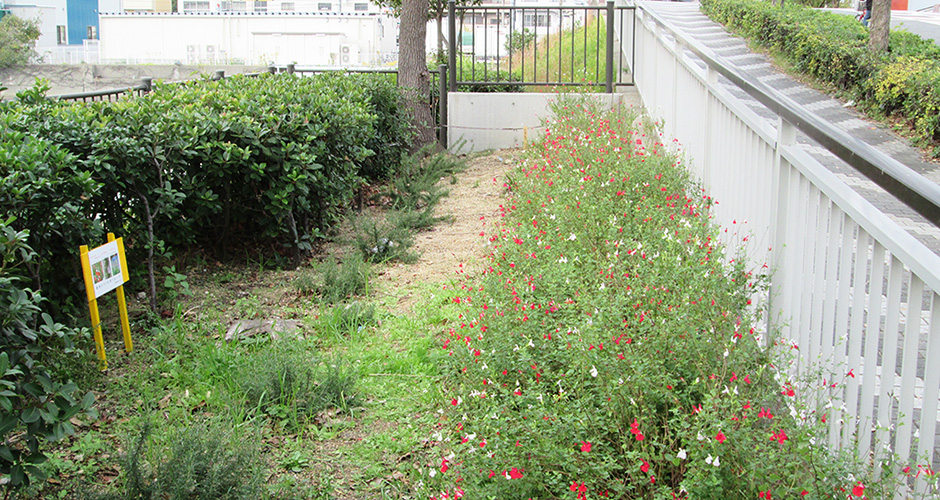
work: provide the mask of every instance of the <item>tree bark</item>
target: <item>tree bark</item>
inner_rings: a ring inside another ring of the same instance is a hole
[[[151,310],[155,313],[159,313],[156,295],[155,268],[154,267],[154,248],[155,242],[153,226],[153,214],[151,210],[149,202],[146,196],[140,195],[142,201],[144,206],[148,237],[148,253],[147,257],[148,277],[148,281],[150,292],[150,302]]]
[[[403,0],[400,22],[399,72],[398,84],[403,92],[405,101],[405,111],[416,133],[414,147],[417,149],[434,141],[433,118],[428,100],[430,75],[427,68],[426,47],[428,0]]]
[[[891,10],[891,0],[873,0],[869,36],[869,50],[875,54],[887,51],[889,48],[889,34]]]

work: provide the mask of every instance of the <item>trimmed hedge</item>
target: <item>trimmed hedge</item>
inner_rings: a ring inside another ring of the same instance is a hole
[[[701,7],[704,13],[733,32],[781,53],[799,70],[852,96],[862,110],[876,117],[899,119],[910,127],[917,145],[931,149],[933,156],[940,157],[940,46],[907,32],[890,32],[889,52],[873,55],[867,48],[868,30],[851,17],[790,4],[784,9],[759,0],[702,0]]]
[[[165,257],[177,250],[199,248],[218,258],[231,257],[233,249],[262,245],[294,261],[311,248],[311,241],[328,228],[365,180],[393,175],[409,145],[408,124],[398,116],[398,92],[393,83],[367,77],[326,74],[308,78],[265,74],[255,79],[238,76],[216,82],[205,80],[179,85],[158,86],[148,95],[107,103],[64,103],[44,99],[42,86],[20,94],[20,102],[4,103],[0,115],[0,213],[17,216],[13,229],[30,229],[29,245],[40,254],[31,271],[36,286],[56,304],[78,295],[77,247],[102,241],[105,228],[125,237],[130,260],[143,263],[151,253]],[[25,136],[35,137],[34,142],[16,139]]]

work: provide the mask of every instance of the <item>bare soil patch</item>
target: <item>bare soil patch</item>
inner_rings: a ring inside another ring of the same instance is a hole
[[[470,160],[468,168],[457,176],[457,183],[450,187],[448,196],[441,200],[435,210],[435,216],[453,216],[453,222],[438,224],[429,230],[416,234],[414,250],[421,254],[418,262],[411,264],[394,263],[376,272],[375,283],[379,297],[397,299],[399,313],[407,313],[418,298],[408,291],[408,285],[423,283],[447,282],[462,273],[476,270],[476,265],[483,256],[487,241],[483,234],[489,219],[499,211],[500,200],[504,193],[505,175],[521,153],[521,149],[506,149],[485,154]]]

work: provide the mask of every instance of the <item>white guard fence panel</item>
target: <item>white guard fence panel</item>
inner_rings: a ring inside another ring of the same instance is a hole
[[[759,270],[766,264],[772,274],[768,300],[767,336],[798,348],[799,355],[791,369],[792,376],[814,374],[820,382],[809,390],[811,403],[828,414],[829,446],[852,450],[875,465],[894,452],[902,462],[940,466],[940,441],[936,438],[940,383],[940,258],[845,184],[795,142],[796,129],[783,117],[774,124],[762,119],[718,84],[719,75],[732,71],[704,47],[686,39],[640,1],[635,34],[636,66],[634,73],[643,102],[654,119],[662,119],[664,136],[677,138],[703,188],[719,202],[714,211],[727,247],[744,251],[752,269]],[[787,105],[800,106],[765,86],[761,89]],[[910,488],[923,490],[924,483],[911,483]],[[635,39],[621,36],[621,44]],[[898,492],[899,499],[911,492]]]

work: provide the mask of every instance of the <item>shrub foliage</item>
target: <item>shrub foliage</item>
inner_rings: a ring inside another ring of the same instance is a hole
[[[542,142],[507,181],[509,195],[489,235],[492,247],[483,276],[466,278],[451,298],[463,308],[444,336],[445,408],[439,437],[444,449],[426,473],[431,498],[620,498],[624,499],[705,498],[846,498],[846,492],[860,487],[870,499],[878,496],[863,474],[850,475],[852,463],[816,443],[828,410],[802,405],[797,397],[800,386],[779,362],[767,333],[758,328],[750,298],[764,282],[725,254],[709,215],[712,199],[692,184],[680,161],[657,138],[626,127],[634,118],[613,116],[571,100],[559,106]],[[894,486],[885,475],[883,494],[890,497]]]
[[[158,85],[149,95],[108,103],[67,103],[45,100],[43,86],[19,94],[20,100],[0,107],[0,209],[17,217],[14,229],[33,228],[29,241],[40,257],[30,266],[35,284],[56,301],[78,290],[73,282],[78,276],[77,246],[103,240],[104,228],[124,236],[131,261],[150,261],[188,247],[198,247],[221,259],[247,243],[260,244],[295,262],[310,249],[314,239],[332,226],[336,216],[365,180],[384,178],[395,171],[408,144],[409,132],[398,116],[398,93],[389,81],[326,74],[310,78],[264,75],[258,78],[236,77],[216,82],[206,80],[182,85]]]
[[[891,31],[888,52],[874,55],[867,49],[868,31],[851,17],[789,4],[784,10],[769,3],[755,0],[702,0],[701,9],[710,17],[735,32],[777,51],[799,70],[854,97],[862,109],[877,116],[897,119],[909,126],[920,146],[931,148],[933,156],[940,157],[940,47],[909,32]]]

